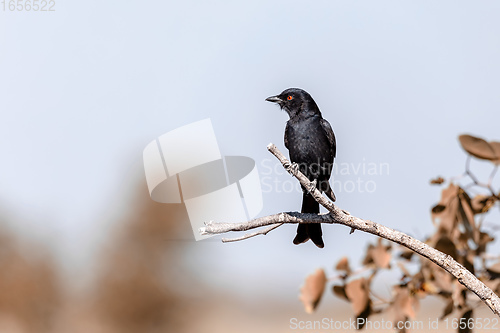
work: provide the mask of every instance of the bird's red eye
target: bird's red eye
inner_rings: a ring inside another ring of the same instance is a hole
[[[289,99],[289,101],[293,99],[293,98],[290,94],[287,98],[288,101]]]

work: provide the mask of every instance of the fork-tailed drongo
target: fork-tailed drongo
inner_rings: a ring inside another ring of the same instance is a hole
[[[301,89],[295,88],[285,89],[281,94],[267,98],[266,100],[277,104],[288,113],[290,118],[287,122],[285,130],[284,141],[286,147],[289,151],[290,160],[298,165],[299,170],[311,181],[316,181],[316,188],[324,193],[334,202],[336,199],[328,181],[330,177],[336,152],[336,142],[334,133],[328,121],[324,119],[317,105],[309,93]],[[321,224],[312,223],[308,224],[298,224],[297,234],[293,241],[294,244],[301,244],[311,239],[316,246],[320,248],[324,247],[322,236]],[[319,205],[303,186],[302,213],[320,213]]]

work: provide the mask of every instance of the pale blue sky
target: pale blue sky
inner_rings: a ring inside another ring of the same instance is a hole
[[[458,175],[463,169],[465,157],[458,144],[457,135],[464,132],[499,140],[500,106],[500,3],[496,1],[293,1],[211,2],[175,1],[133,2],[113,1],[57,2],[54,13],[0,11],[0,156],[0,203],[5,215],[18,217],[24,223],[15,229],[50,240],[65,261],[85,262],[113,217],[126,214],[128,195],[142,175],[142,149],[154,138],[177,127],[200,119],[211,118],[222,154],[254,157],[261,171],[274,160],[265,147],[271,141],[283,150],[283,132],[287,115],[263,99],[290,87],[300,87],[311,93],[335,131],[338,145],[337,163],[388,163],[389,175],[361,176],[361,180],[376,182],[374,193],[337,192],[338,204],[352,213],[422,237],[432,231],[429,209],[439,198],[439,189],[428,184],[432,177]],[[326,248],[320,251],[309,244],[298,247],[292,245],[295,226],[286,226],[264,237],[235,244],[199,242],[185,256],[194,273],[201,268],[210,280],[227,286],[232,277],[254,279],[243,292],[254,293],[270,274],[292,276],[275,292],[287,294],[318,266],[330,268],[341,255],[349,253],[356,258],[372,237],[359,233],[349,236],[346,227],[324,227]],[[300,193],[265,193],[263,215],[300,208]],[[336,181],[357,181],[357,176],[338,175]],[[205,261],[207,251],[212,251],[219,259]],[[275,178],[281,184],[290,180],[288,174]]]

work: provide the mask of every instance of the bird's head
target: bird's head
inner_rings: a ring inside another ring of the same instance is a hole
[[[298,88],[290,88],[285,90],[281,94],[274,96],[268,97],[266,101],[277,103],[280,107],[280,108],[284,110],[289,114],[290,118],[293,118],[298,115],[306,113],[316,114],[320,112],[318,107],[313,99],[310,94],[303,90]]]

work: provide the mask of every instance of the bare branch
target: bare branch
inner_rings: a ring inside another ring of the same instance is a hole
[[[358,218],[339,208],[324,197],[317,189],[310,186],[312,182],[298,170],[290,168],[291,163],[277,148],[274,144],[268,144],[268,150],[280,160],[284,167],[292,171],[291,173],[296,177],[304,188],[311,188],[310,194],[314,197],[316,201],[326,208],[330,212],[326,214],[317,214],[290,212],[277,214],[259,218],[243,223],[206,223],[206,227],[200,229],[201,234],[218,234],[233,231],[243,231],[269,225],[288,223],[316,223],[339,224],[347,226],[354,230],[360,230],[386,239],[401,245],[430,260],[455,277],[459,282],[478,296],[496,315],[500,317],[500,298],[489,288],[469,271],[450,256],[433,248],[428,245],[401,232],[371,221]]]

